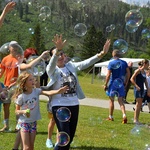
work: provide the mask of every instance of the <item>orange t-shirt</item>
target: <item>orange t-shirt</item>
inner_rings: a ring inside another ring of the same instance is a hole
[[[1,66],[0,64],[1,70],[2,73],[3,71],[4,75],[4,85],[7,86],[8,86],[14,82],[16,82],[13,80],[17,80],[18,76],[18,68],[16,64],[17,64],[18,60],[14,57],[11,56],[13,55],[8,54],[10,55],[8,55],[2,59]]]

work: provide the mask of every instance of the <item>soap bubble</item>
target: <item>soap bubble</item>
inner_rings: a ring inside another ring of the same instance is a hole
[[[51,9],[47,6],[43,6],[40,10],[41,15],[42,14],[45,14],[47,18],[48,17],[51,16]]]
[[[149,136],[150,132],[150,128],[146,125],[137,125],[131,130],[130,135],[130,140],[131,146],[133,149],[134,150],[150,150],[150,138]]]
[[[78,57],[74,57],[70,59],[72,60],[70,61],[75,62],[81,62],[81,59]]]
[[[112,30],[113,29],[109,26],[106,27],[106,32],[111,32]]]
[[[56,116],[59,121],[64,122],[68,121],[70,119],[71,115],[71,113],[69,109],[65,107],[60,107],[56,112]]]
[[[112,30],[115,30],[115,25],[113,24],[111,24],[110,27]]]
[[[129,11],[128,11],[125,16],[125,20],[126,22],[131,21],[135,22],[133,23],[135,24],[130,24],[131,27],[136,27],[140,26],[143,21],[143,16],[141,12],[138,10],[134,9]]]
[[[46,69],[46,65],[44,60],[42,58],[36,65],[32,66],[30,70],[29,71],[35,76],[40,76],[44,74]],[[29,63],[38,57],[39,56],[31,56],[27,59],[27,63]]]
[[[123,82],[120,78],[116,78],[113,82],[113,86],[117,88],[121,88],[123,86]]]
[[[34,34],[34,29],[33,28],[29,28],[29,32],[30,34]]]
[[[24,54],[23,48],[15,41],[11,41],[13,42],[5,43],[5,44],[1,46],[0,51],[1,69],[2,68],[4,67],[9,68],[14,68],[18,67],[18,65],[22,63],[24,58],[23,54]],[[8,62],[7,57],[11,58],[10,62],[9,60]],[[8,55],[11,53],[11,56]]]
[[[149,39],[150,37],[150,29],[146,29],[148,28],[144,29],[143,28],[141,35],[142,33],[142,38],[147,39]]]
[[[78,36],[82,37],[83,36],[87,33],[87,29],[86,25],[82,23],[79,23],[75,25],[74,29],[74,33]]]
[[[134,27],[131,25],[136,23],[135,22],[131,20],[127,22],[126,25],[126,29],[129,33],[133,33],[137,31],[138,29],[138,27]]]
[[[120,68],[121,64],[121,61],[119,60],[120,61],[116,60],[111,60],[111,67],[112,69],[116,69]]]
[[[63,132],[59,132],[58,135],[58,145],[61,146],[65,146],[70,142],[70,138],[68,134],[67,133],[62,131]]]
[[[120,39],[116,40],[113,44],[113,49],[115,49],[119,50],[120,54],[123,54],[127,52],[128,48],[128,43],[126,41],[122,39]]]

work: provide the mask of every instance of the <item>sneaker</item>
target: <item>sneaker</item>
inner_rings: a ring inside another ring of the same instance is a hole
[[[105,120],[112,121],[114,121],[114,119],[109,117]]]
[[[127,122],[127,117],[124,117],[122,121],[122,124],[126,124]]]
[[[4,128],[0,129],[0,132],[5,132],[9,131],[9,127],[2,127]]]
[[[132,122],[136,125],[144,125],[142,123],[138,121],[137,121]]]
[[[46,142],[46,147],[48,148],[52,148],[53,147],[53,143],[52,143],[51,139],[47,139]]]

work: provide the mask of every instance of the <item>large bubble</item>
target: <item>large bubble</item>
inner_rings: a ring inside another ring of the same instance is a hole
[[[123,86],[123,82],[120,78],[116,78],[113,82],[113,86],[117,88],[121,88]]]
[[[149,126],[145,125],[137,125],[131,130],[130,135],[130,142],[131,146],[133,149],[134,150],[150,150],[150,140],[149,133],[150,135],[150,130]]]
[[[87,33],[87,29],[86,25],[82,23],[79,23],[75,25],[74,29],[74,33],[78,36],[82,37],[83,36]]]
[[[69,109],[65,107],[60,107],[56,112],[56,116],[59,121],[64,122],[68,121],[70,119],[71,115],[71,113]]]
[[[44,74],[46,69],[46,65],[44,60],[42,59],[33,66],[31,68],[29,71],[35,76],[40,76]],[[39,57],[37,56],[31,56],[27,59],[27,63],[29,63],[35,59]]]
[[[137,31],[138,29],[138,27],[133,27],[132,25],[136,23],[132,20],[131,20],[127,22],[126,25],[126,29],[129,33],[133,33]]]
[[[22,63],[24,58],[23,54],[24,54],[23,48],[15,41],[11,41],[13,42],[8,42],[1,46],[0,50],[0,54],[1,66],[3,69],[3,66],[7,68],[14,68],[18,67],[18,65]],[[9,62],[7,59],[9,56]],[[10,57],[9,55],[10,53]]]
[[[120,39],[116,40],[113,44],[113,49],[115,49],[119,50],[120,54],[123,54],[127,52],[128,48],[128,43],[126,41],[122,39]]]
[[[40,12],[39,16],[40,20],[46,21],[45,20],[45,19],[50,17],[51,15],[51,9],[47,6],[43,6],[40,10]]]
[[[65,146],[70,142],[70,138],[68,134],[65,132],[59,132],[58,135],[58,145],[61,146]]]
[[[74,57],[70,59],[72,60],[70,61],[75,62],[81,62],[81,59],[78,57]]]
[[[136,27],[140,26],[143,21],[143,16],[141,12],[138,10],[135,9],[128,11],[125,16],[125,22],[131,21],[135,22],[129,25],[132,27]]]
[[[143,28],[141,35],[142,33],[142,38],[147,39],[149,39],[150,37],[150,29],[146,29],[148,28],[144,29]]]

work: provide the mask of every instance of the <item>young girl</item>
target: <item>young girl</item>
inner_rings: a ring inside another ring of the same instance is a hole
[[[35,88],[35,79],[32,74],[31,74],[26,71],[20,74],[17,81],[17,86],[18,86],[15,93],[13,97],[15,101],[16,107],[15,113],[19,115],[18,123],[19,122],[21,127],[20,131],[23,145],[23,150],[29,149],[32,150],[34,149],[34,143],[36,134],[36,130],[37,120],[41,119],[40,111],[39,106],[39,95],[42,94],[48,96],[50,96],[56,94],[64,93],[67,89],[69,87],[65,86],[57,90],[45,91],[44,91],[39,88]]]
[[[148,69],[149,63],[150,62],[146,59],[142,60],[140,63],[139,61],[139,66],[141,66],[137,69],[136,69],[130,80],[134,86],[134,91],[136,100],[136,104],[134,114],[134,123],[136,124],[140,124],[139,121],[140,110],[142,105],[142,103],[144,96],[144,84],[145,84],[147,91],[147,95],[150,96],[150,89],[148,87],[148,82],[147,84],[145,69]]]

